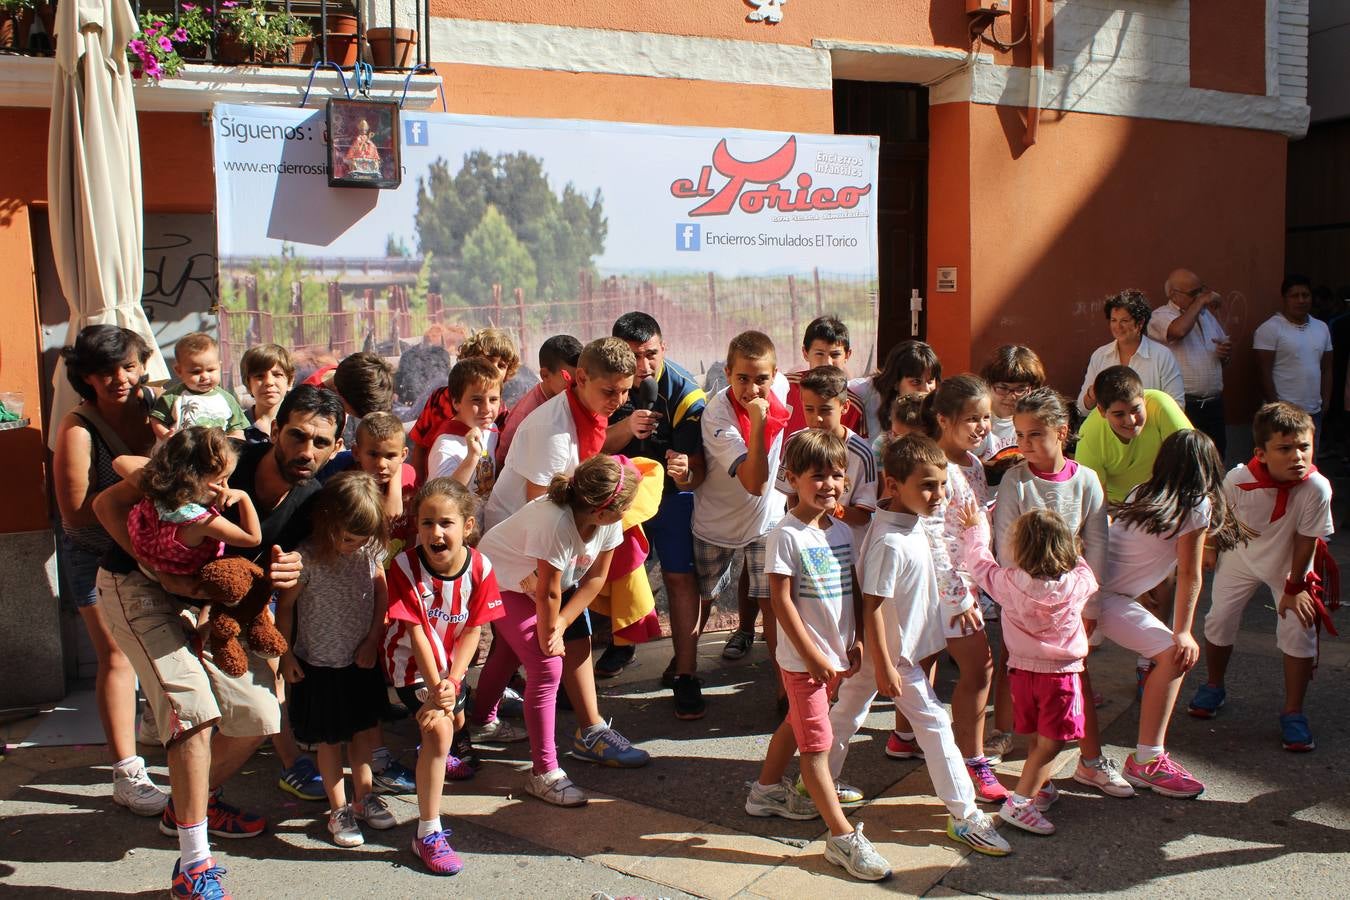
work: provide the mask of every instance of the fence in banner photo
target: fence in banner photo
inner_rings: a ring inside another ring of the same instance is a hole
[[[396,259],[365,262],[363,274],[349,281],[329,270],[321,280],[281,282],[223,260],[222,302],[218,314],[225,384],[237,388],[243,384],[239,361],[247,347],[266,342],[287,345],[303,374],[358,350],[373,351],[394,362],[411,346],[440,345],[455,356],[460,343],[479,328],[494,327],[510,333],[528,367],[541,341],[564,332],[585,340],[609,334],[613,322],[626,311],[642,310],[661,323],[670,356],[700,376],[723,360],[729,336],[752,327],[768,334],[783,355],[782,366],[791,369],[805,324],[818,315],[834,314],[850,325],[852,343],[858,350],[850,364],[852,375],[871,370],[876,337],[876,279],[813,270],[800,276],[721,278],[712,272],[641,279],[580,273],[573,299],[527,302],[523,289],[493,285],[486,303],[449,306],[442,295],[399,281]],[[369,270],[381,262],[391,270],[378,287],[369,286]]]
[[[508,331],[520,346],[522,363],[532,367],[540,342],[564,332],[585,340],[609,334],[615,318],[633,309],[648,312],[661,324],[670,357],[697,374],[717,367],[733,335],[751,327],[770,334],[785,370],[797,367],[802,330],[817,314],[837,314],[851,329],[855,376],[874,366],[877,310],[876,181],[877,143],[875,138],[405,112],[400,122],[402,185],[386,190],[330,188],[325,173],[327,136],[322,111],[219,104],[214,112],[220,334],[228,377],[237,385],[239,357],[253,343],[276,341],[295,352],[302,372],[364,348],[395,359],[415,347],[434,344],[453,352],[469,333],[489,325]]]

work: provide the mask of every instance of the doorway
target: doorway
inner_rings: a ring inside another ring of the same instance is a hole
[[[917,84],[836,80],[833,85],[835,132],[839,134],[876,135],[880,137],[877,207],[879,296],[878,300],[877,367],[894,344],[911,337],[910,295],[913,288],[925,293],[928,155],[928,89]],[[926,339],[926,309],[920,316],[918,338]]]

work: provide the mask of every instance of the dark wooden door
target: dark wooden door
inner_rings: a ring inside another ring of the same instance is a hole
[[[877,189],[879,277],[877,359],[871,364],[876,367],[892,345],[911,336],[910,294],[915,287],[925,295],[928,134],[928,91],[920,85],[896,83],[834,81],[834,132],[841,134],[876,135],[880,137],[879,174]],[[926,337],[926,312],[920,319],[920,338]]]

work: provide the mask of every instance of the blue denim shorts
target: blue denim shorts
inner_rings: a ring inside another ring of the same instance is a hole
[[[76,608],[95,606],[98,601],[96,579],[101,554],[89,550],[74,543],[62,530],[60,536],[62,551],[59,560],[59,565],[67,592]]]
[[[643,528],[651,546],[658,558],[663,571],[673,573],[691,573],[695,571],[692,519],[694,501],[692,492],[681,492],[666,495],[662,500],[655,516],[643,523]]]

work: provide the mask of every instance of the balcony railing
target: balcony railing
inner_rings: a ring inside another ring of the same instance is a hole
[[[199,0],[195,7],[192,2],[153,0],[132,3],[139,22],[145,12],[156,14],[168,23],[171,34],[192,10],[202,10],[209,25],[209,38],[200,45],[175,42],[177,53],[184,63],[315,68],[351,68],[358,60],[380,71],[415,73],[431,71],[430,16],[427,0],[387,0],[387,18],[384,14],[386,0],[368,0],[356,3],[333,0],[269,0],[265,6],[268,12],[294,16],[308,27],[309,36],[297,36],[275,51],[264,52],[241,42],[228,25],[226,10],[247,4],[223,0]],[[22,9],[12,14],[0,11],[0,55],[53,56],[55,2]]]

